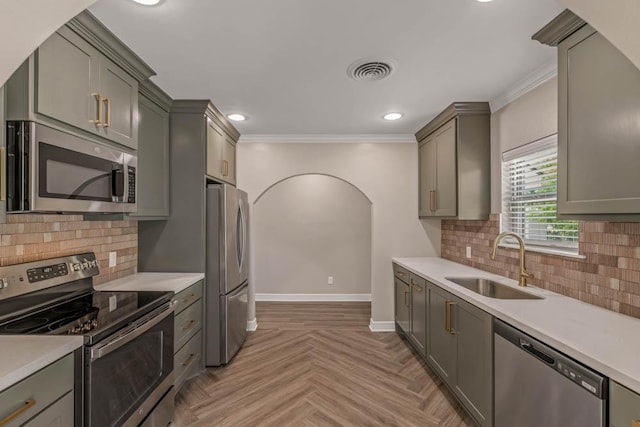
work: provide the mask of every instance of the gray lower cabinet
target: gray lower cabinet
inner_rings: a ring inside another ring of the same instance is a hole
[[[493,347],[492,316],[435,285],[427,283],[429,305],[427,324],[428,328],[427,361],[461,401],[463,405],[481,426],[493,426]]]
[[[175,312],[174,333],[174,385],[177,393],[187,380],[201,372],[204,363],[202,330],[203,318],[203,280],[195,284],[175,295],[174,300],[176,304]]]
[[[394,279],[395,285],[395,320],[397,327],[401,329],[407,336],[410,331],[410,288],[408,284],[397,278]]]
[[[610,427],[640,427],[640,395],[637,394],[613,381],[610,381],[610,390],[609,423]]]
[[[74,426],[75,418],[75,395],[74,390],[75,354],[69,354],[0,393],[0,425],[12,426],[25,425],[30,427],[49,426],[70,427]]]
[[[487,219],[490,211],[490,111],[488,103],[458,103],[452,104],[418,132],[415,135],[419,145],[419,217],[446,217],[473,220]]]
[[[171,98],[149,81],[141,82],[138,109],[139,114],[138,127],[138,152],[137,187],[137,212],[131,215],[140,219],[160,219],[168,217],[170,213],[170,118]]]
[[[427,312],[426,281],[417,275],[410,274],[410,299],[411,303],[410,318],[410,337],[413,341],[414,345],[420,354],[425,355],[426,349],[426,340]]]
[[[393,263],[394,279],[394,301],[396,330],[400,330],[405,336],[409,336],[411,331],[411,291],[409,283],[410,277],[409,271]]]

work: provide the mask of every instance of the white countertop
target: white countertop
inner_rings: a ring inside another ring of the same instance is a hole
[[[77,336],[7,335],[1,335],[0,340],[0,391],[4,390],[52,363],[79,348],[83,345],[83,336]]]
[[[101,291],[169,291],[178,293],[201,280],[205,277],[203,273],[137,273],[126,277],[95,286],[95,289]]]
[[[640,394],[640,320],[545,290],[531,286],[519,289],[544,297],[542,300],[502,300],[482,296],[445,279],[445,277],[475,277],[488,278],[517,288],[517,282],[510,279],[440,258],[432,257],[426,258],[393,258],[394,262],[491,314],[553,347]]]

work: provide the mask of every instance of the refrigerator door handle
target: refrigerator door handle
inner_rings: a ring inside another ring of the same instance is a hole
[[[239,272],[243,270],[245,258],[246,238],[246,216],[245,214],[242,200],[240,200],[238,207],[238,215],[237,219],[238,223],[237,244],[238,248]]]

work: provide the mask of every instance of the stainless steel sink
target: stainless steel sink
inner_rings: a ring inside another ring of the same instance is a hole
[[[543,298],[502,284],[488,279],[478,278],[454,278],[446,277],[444,278],[465,288],[484,296],[499,299],[530,299],[534,300]]]

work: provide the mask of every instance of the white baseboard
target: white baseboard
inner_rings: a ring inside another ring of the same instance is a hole
[[[370,319],[370,323],[369,328],[371,332],[395,332],[395,322],[393,321],[375,321],[372,319]]]
[[[371,302],[371,294],[255,294],[255,301],[291,302]]]
[[[247,331],[256,331],[258,327],[257,319],[255,318],[251,319],[253,320],[248,320],[247,323]]]

